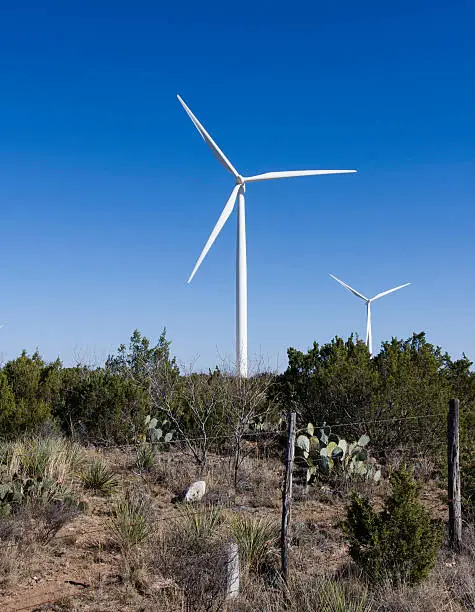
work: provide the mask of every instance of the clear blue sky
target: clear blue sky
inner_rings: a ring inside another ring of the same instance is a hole
[[[267,366],[285,368],[287,346],[302,348],[356,331],[364,335],[364,305],[327,276],[331,272],[369,296],[407,281],[411,286],[373,305],[374,346],[391,336],[404,337],[421,330],[456,358],[464,351],[475,359],[474,66],[474,2],[240,3],[37,1],[3,3],[0,19],[0,236],[1,262],[0,354],[5,361],[37,347],[46,359],[101,361],[137,328],[155,341],[165,325],[177,358],[202,370],[234,355],[234,263],[236,218],[233,214],[190,286],[185,282],[233,186],[233,179],[215,160],[175,98],[179,92],[242,174],[284,169],[357,168],[357,175],[327,176],[252,184],[247,190],[250,358],[261,354]]]

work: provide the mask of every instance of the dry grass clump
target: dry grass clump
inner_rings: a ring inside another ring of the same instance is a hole
[[[28,504],[16,510],[14,514],[0,519],[0,585],[11,583],[26,573],[27,574],[32,561],[38,559],[45,547],[62,527],[78,515],[79,511],[77,507],[67,502],[49,502],[44,504]]]
[[[375,612],[378,608],[373,605],[370,599],[366,588],[356,582],[337,580],[331,577],[322,576],[310,578],[300,575],[290,576],[287,586],[282,582],[275,588],[269,588],[265,581],[255,576],[251,576],[244,585],[239,599],[229,604],[228,608],[229,612],[254,612],[258,610],[265,610],[265,612],[280,612],[284,610],[291,612]]]
[[[0,586],[7,584],[13,580],[18,569],[19,569],[21,552],[19,543],[22,533],[22,523],[13,517],[8,517],[0,520]]]
[[[356,581],[336,579],[332,577],[320,576],[308,582],[298,578],[290,582],[288,597],[291,602],[291,610],[306,612],[317,610],[324,612],[369,612],[375,609],[370,601],[367,589]]]
[[[376,589],[370,596],[377,607],[378,612],[439,612],[443,610],[450,612],[463,612],[475,609],[475,596],[473,588],[473,575],[470,584],[467,583],[467,577],[458,572],[448,571],[443,565],[439,565],[434,570],[429,578],[421,584],[415,587],[405,583],[395,586],[390,580]],[[465,566],[465,571],[474,572]]]
[[[12,479],[14,475],[21,477],[40,478],[50,478],[62,483],[71,481],[84,462],[84,451],[79,445],[60,438],[26,438],[11,442],[0,442],[0,464],[3,468],[1,475],[2,480]]]
[[[227,576],[226,572],[227,554],[226,542],[228,538],[227,530],[221,512],[213,507],[185,507],[178,517],[163,529],[161,539],[155,559],[155,568],[159,574],[174,581],[180,588],[188,610],[219,610],[222,606],[225,595]]]

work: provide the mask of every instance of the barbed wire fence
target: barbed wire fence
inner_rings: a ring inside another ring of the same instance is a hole
[[[246,441],[257,446],[262,440],[270,445],[285,440],[286,458],[284,469],[285,477],[282,487],[282,504],[281,553],[283,561],[283,573],[284,579],[288,574],[287,561],[291,536],[291,510],[293,498],[292,479],[295,439],[298,432],[295,425],[295,417],[289,416],[289,425],[287,431],[251,431],[246,436]],[[449,530],[452,545],[456,550],[461,544],[460,478],[458,427],[458,400],[451,400],[449,413],[448,438],[439,442],[429,442],[425,447],[438,451],[445,447],[448,453],[449,477],[448,504],[450,517]],[[56,584],[50,591],[42,590],[41,595],[25,594],[29,599],[21,608],[4,607],[5,612],[22,612],[38,610],[55,610],[54,603],[85,590],[91,593],[103,586],[72,580],[66,580],[60,585]],[[354,426],[366,426],[372,424],[388,424],[408,421],[441,418],[437,413],[423,415],[353,421],[333,425],[332,429]],[[189,442],[210,441],[225,443],[229,440],[229,435],[193,436],[173,439],[172,447]],[[158,523],[163,522],[180,521],[185,515],[185,511],[181,509],[170,512],[160,513],[153,519]],[[86,536],[87,541],[97,536],[103,538],[107,535],[107,528],[103,525],[101,528],[88,530]],[[72,534],[56,535],[52,538],[51,542],[71,541]],[[203,508],[186,509],[186,516],[201,515]],[[19,542],[8,543],[0,542],[0,548],[17,547]],[[136,448],[136,444],[118,447],[128,451]],[[164,582],[164,589],[173,584]],[[325,427],[324,422],[314,428]],[[225,508],[231,512],[233,508]],[[256,450],[256,457],[260,456]]]

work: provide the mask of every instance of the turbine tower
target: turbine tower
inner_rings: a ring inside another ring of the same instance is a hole
[[[247,351],[247,269],[246,246],[245,199],[246,184],[251,182],[274,179],[326,174],[352,173],[356,170],[313,170],[269,172],[248,177],[242,176],[234,167],[180,96],[176,96],[202,137],[208,145],[216,158],[235,178],[236,183],[226,204],[197,261],[188,281],[190,283],[202,262],[233,210],[237,199],[238,201],[237,244],[236,255],[236,365],[239,376],[243,378],[247,377],[248,366]]]
[[[331,277],[356,296],[365,301],[366,305],[367,314],[366,335],[366,343],[370,354],[372,357],[372,339],[371,316],[371,303],[376,300],[387,295],[405,287],[412,283],[407,283],[378,294],[371,298],[366,297],[336,277],[334,275],[330,274]]]

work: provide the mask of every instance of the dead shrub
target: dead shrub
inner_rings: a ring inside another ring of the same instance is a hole
[[[13,580],[16,571],[19,565],[20,557],[19,545],[14,541],[6,541],[0,538],[0,586],[6,585]]]
[[[417,479],[425,483],[429,482],[432,479],[436,476],[437,472],[437,466],[435,462],[430,457],[426,456],[417,457],[413,460],[414,474]]]
[[[240,470],[240,478],[236,491],[246,496],[248,505],[255,507],[260,507],[279,508],[281,501],[281,488],[283,473],[283,469],[281,463],[276,460],[267,460],[267,461],[248,458],[242,463]]]
[[[47,504],[38,510],[33,512],[33,519],[36,523],[36,529],[38,540],[44,544],[50,541],[63,526],[73,520],[80,512],[78,506],[66,501],[55,501]]]
[[[151,479],[154,483],[159,485],[167,489],[177,495],[181,494],[186,487],[196,478],[196,467],[192,462],[190,458],[185,455],[179,454],[167,453],[157,453],[154,464],[150,471]]]

